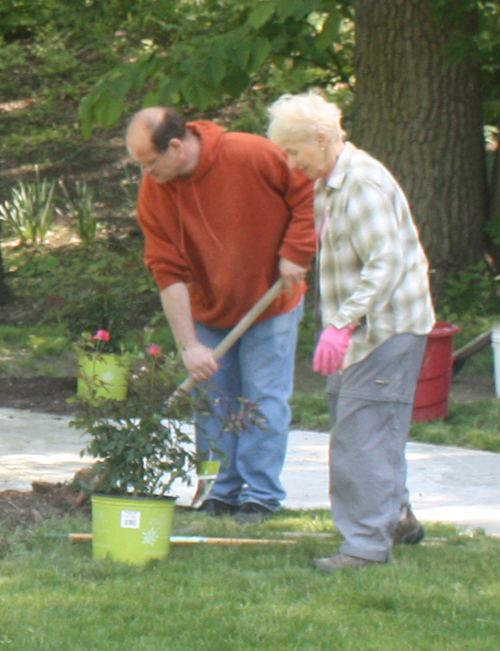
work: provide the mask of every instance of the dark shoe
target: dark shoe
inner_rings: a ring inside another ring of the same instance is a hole
[[[413,513],[411,508],[407,506],[405,516],[398,522],[393,538],[393,545],[404,544],[418,544],[425,538],[425,530]]]
[[[311,565],[317,569],[324,572],[330,572],[347,568],[359,568],[376,563],[376,561],[350,556],[342,553],[338,553],[333,556],[311,560]]]
[[[235,521],[242,525],[245,524],[257,523],[266,519],[272,515],[272,511],[260,504],[252,502],[244,502],[235,512],[233,516]]]
[[[235,508],[231,505],[220,500],[211,498],[204,501],[202,505],[199,507],[198,511],[205,513],[212,517],[219,517],[225,515],[234,513]]]

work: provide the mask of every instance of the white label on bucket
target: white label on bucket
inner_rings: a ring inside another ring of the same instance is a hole
[[[141,512],[135,511],[126,511],[121,511],[120,523],[120,527],[122,528],[139,529],[140,527]]]

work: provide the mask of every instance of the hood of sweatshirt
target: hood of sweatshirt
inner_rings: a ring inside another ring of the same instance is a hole
[[[225,133],[225,129],[212,122],[201,120],[187,123],[187,128],[200,138],[202,146],[199,163],[193,176],[185,181],[189,183],[195,183],[206,175],[213,163],[221,137]]]

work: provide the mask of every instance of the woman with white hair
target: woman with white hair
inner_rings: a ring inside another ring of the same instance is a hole
[[[327,377],[327,394],[332,426],[330,450],[330,495],[333,520],[344,540],[337,554],[311,562],[317,569],[328,571],[389,561],[393,544],[421,542],[426,532],[411,510],[406,482],[405,447],[412,416],[414,398],[428,335],[435,321],[428,278],[428,263],[404,192],[390,172],[379,162],[344,139],[341,110],[317,93],[283,96],[270,107],[269,137],[285,151],[290,167],[300,170],[316,182],[316,215],[320,249],[318,262],[322,329],[313,358],[313,369]]]

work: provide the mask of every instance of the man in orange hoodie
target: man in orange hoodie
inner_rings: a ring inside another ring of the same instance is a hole
[[[302,173],[290,170],[284,153],[266,138],[246,133],[229,132],[209,121],[186,122],[174,109],[155,107],[139,111],[131,120],[126,136],[128,152],[141,166],[143,175],[138,202],[138,217],[145,236],[145,262],[159,286],[162,305],[187,369],[197,383],[207,383],[211,393],[224,398],[215,402],[213,418],[197,414],[197,448],[208,454],[210,439],[221,453],[221,469],[211,493],[200,509],[216,516],[231,513],[240,524],[259,521],[278,509],[285,494],[279,478],[285,458],[290,418],[289,399],[293,389],[294,356],[305,288],[305,278],[316,249],[312,184]],[[212,351],[280,276],[287,288],[218,363]],[[257,405],[264,424],[252,426],[239,435],[221,431],[220,420],[229,409],[238,410],[239,397]]]

